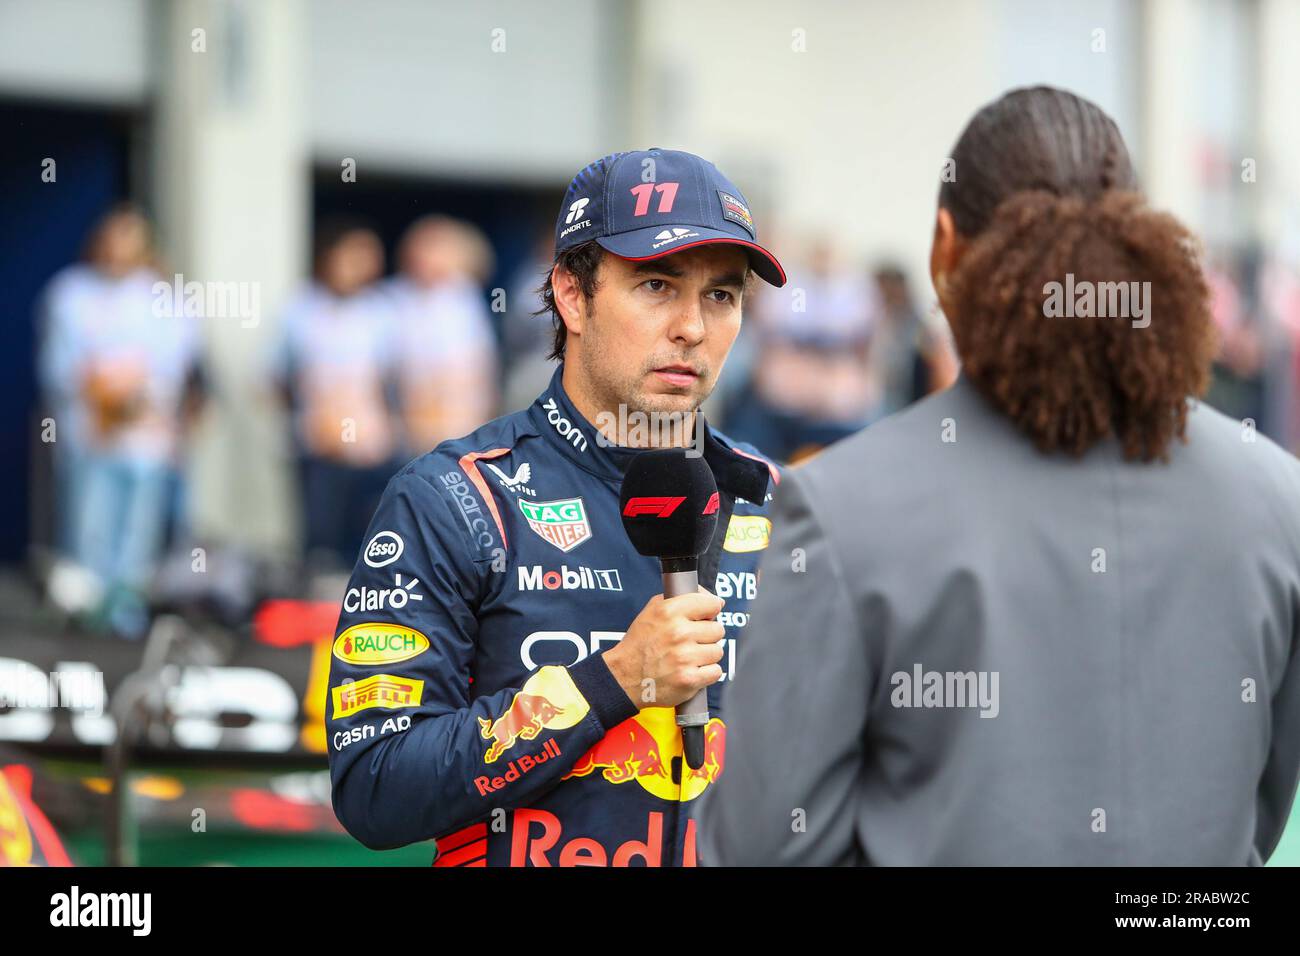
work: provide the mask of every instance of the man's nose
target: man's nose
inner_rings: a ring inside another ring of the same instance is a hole
[[[705,335],[705,326],[701,305],[697,298],[691,297],[689,301],[683,302],[675,312],[673,322],[669,332],[671,339],[690,345],[698,345],[703,339]]]

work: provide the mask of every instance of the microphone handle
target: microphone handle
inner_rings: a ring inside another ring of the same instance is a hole
[[[676,724],[682,728],[684,757],[687,767],[698,770],[704,763],[704,729],[709,720],[707,688],[700,688],[690,699],[676,706]],[[684,594],[696,593],[698,589],[698,575],[696,569],[671,571],[663,570],[663,592],[666,599]]]

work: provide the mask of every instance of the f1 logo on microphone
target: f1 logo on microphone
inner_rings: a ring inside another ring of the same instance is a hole
[[[659,496],[655,497],[636,497],[630,498],[622,513],[625,517],[636,517],[644,515],[666,518],[672,515],[680,504],[687,499],[683,496]],[[713,492],[702,512],[703,516],[716,513],[719,508],[719,493]]]
[[[685,496],[652,496],[650,497],[633,497],[629,499],[621,514],[626,517],[635,517],[646,515],[662,518],[666,518],[672,515],[678,506],[685,500]]]

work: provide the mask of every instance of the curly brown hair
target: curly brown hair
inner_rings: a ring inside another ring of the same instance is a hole
[[[1092,103],[1060,90],[1042,87],[1014,92],[982,110],[964,132],[954,152],[958,182],[944,184],[939,198],[969,246],[948,279],[949,320],[966,377],[1045,452],[1062,451],[1078,456],[1098,442],[1115,435],[1127,459],[1165,459],[1172,438],[1184,440],[1188,402],[1208,388],[1215,341],[1207,286],[1198,260],[1199,248],[1194,236],[1171,215],[1150,209],[1138,191],[1127,151],[1114,122]],[[1060,315],[1047,305],[1051,292],[1068,283],[1076,288],[1107,288],[1110,283],[1134,283],[1146,301],[1143,322],[1131,322],[1128,315]]]

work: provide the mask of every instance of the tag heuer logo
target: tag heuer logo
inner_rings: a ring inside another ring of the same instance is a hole
[[[522,499],[518,500],[520,508],[535,533],[562,551],[567,553],[593,535],[580,497],[547,502],[532,502]]]

